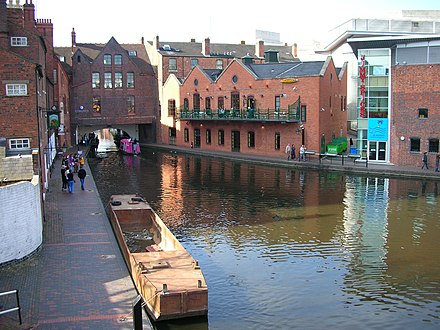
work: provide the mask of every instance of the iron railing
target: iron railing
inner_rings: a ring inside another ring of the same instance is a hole
[[[247,121],[252,120],[261,121],[300,122],[300,112],[296,109],[292,110],[284,109],[275,110],[277,109],[238,109],[226,110],[222,109],[212,110],[203,110],[196,109],[192,110],[184,110],[176,111],[176,120],[243,120]]]
[[[13,291],[9,291],[0,293],[0,297],[8,295],[15,294],[16,296],[16,306],[5,310],[0,310],[0,315],[16,311],[18,311],[19,320],[20,326],[22,323],[21,310],[19,300],[18,290],[11,290]]]

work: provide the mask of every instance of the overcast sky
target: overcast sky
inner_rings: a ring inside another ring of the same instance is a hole
[[[280,41],[288,44],[309,42],[313,40],[323,42],[329,40],[329,31],[352,18],[398,18],[400,10],[440,10],[440,0],[377,0],[357,1],[345,0],[321,0],[299,1],[289,0],[267,1],[256,1],[224,0],[220,1],[192,0],[161,0],[157,1],[139,0],[116,1],[112,0],[77,0],[73,1],[57,0],[32,0],[36,8],[36,19],[51,19],[54,26],[54,46],[69,46],[71,42],[71,30],[75,27],[77,43],[105,43],[113,36],[120,43],[138,43],[143,36],[148,41],[158,34],[161,41],[189,41],[194,38],[199,42],[208,36],[213,43],[238,43],[243,40],[248,44],[254,44],[256,39],[255,29],[280,33]],[[26,0],[20,0],[22,5]]]

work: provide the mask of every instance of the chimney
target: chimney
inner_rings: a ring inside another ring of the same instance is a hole
[[[298,57],[297,50],[297,45],[295,42],[292,47],[292,53],[294,58],[297,58]]]
[[[243,39],[240,43],[241,45],[245,45],[245,41]]]
[[[263,58],[264,56],[264,41],[259,39],[256,45],[255,55],[259,58]]]
[[[6,0],[0,0],[0,48],[7,48],[8,46],[8,16],[7,11]]]
[[[144,37],[141,37],[141,44],[144,45]]]
[[[71,45],[71,50],[72,54],[74,53],[74,49],[76,46],[76,33],[73,27],[72,29],[71,36],[71,40],[72,44]]]
[[[210,40],[209,38],[205,38],[203,42],[202,43],[202,54],[205,56],[209,56],[210,54]]]
[[[50,19],[37,19],[37,21],[36,25],[37,29],[41,34],[43,36],[47,43],[51,47],[53,47],[53,25]]]
[[[196,39],[195,41],[195,38],[191,38],[191,43],[195,43]]]
[[[160,48],[159,36],[157,35],[156,35],[153,40],[153,48],[157,50],[158,49]]]
[[[35,28],[35,7],[32,2],[32,0],[26,0],[26,2],[23,6],[24,16],[24,27],[27,29],[31,29]]]

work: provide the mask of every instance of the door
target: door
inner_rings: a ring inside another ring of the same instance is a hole
[[[386,159],[386,142],[382,141],[369,141],[369,160],[372,161],[385,161]]]
[[[194,148],[200,148],[201,144],[201,136],[200,129],[196,128],[198,129],[194,129]]]
[[[234,152],[240,152],[240,132],[238,131],[232,131],[231,134],[231,150]]]

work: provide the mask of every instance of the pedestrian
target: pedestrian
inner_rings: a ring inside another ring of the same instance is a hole
[[[80,167],[81,169],[84,165],[85,161],[83,156],[81,155],[80,154],[79,161]]]
[[[301,145],[300,150],[300,160],[301,160],[305,161],[305,153],[306,149],[304,145]]]
[[[285,148],[285,152],[287,155],[287,160],[290,160],[291,154],[291,148],[289,142]]]
[[[435,168],[435,172],[439,172],[439,166],[440,158],[440,154],[438,154],[436,155]]]
[[[67,181],[68,189],[69,193],[73,193],[74,189],[74,181],[75,183],[73,172],[71,170],[67,170],[66,172],[67,177]]]
[[[66,188],[67,190],[67,182],[66,171],[67,167],[63,164],[61,167],[61,172],[62,186],[62,190],[63,192]]]
[[[428,162],[427,157],[427,153],[426,150],[423,154],[422,159],[422,169],[426,168],[428,171]]]
[[[80,179],[81,186],[81,190],[84,190],[84,185],[86,174],[85,168],[81,167],[78,172],[78,174],[77,174],[79,179]]]
[[[292,142],[291,151],[291,159],[294,160],[296,159],[296,149],[294,144]]]

